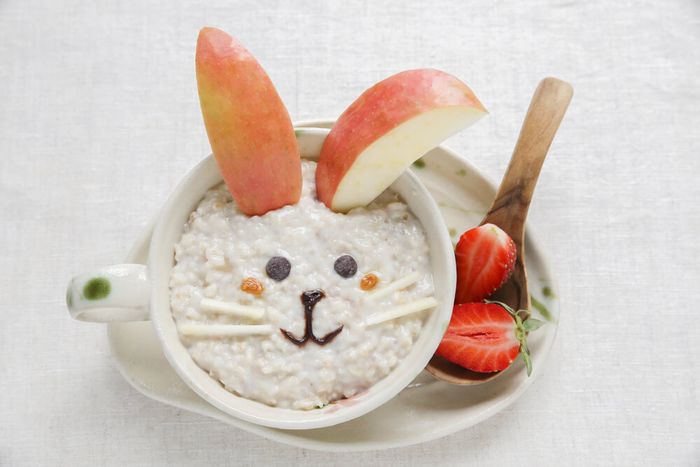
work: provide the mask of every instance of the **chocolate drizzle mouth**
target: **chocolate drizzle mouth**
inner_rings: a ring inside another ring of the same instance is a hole
[[[331,332],[320,338],[316,337],[313,332],[313,309],[318,302],[325,297],[325,293],[321,289],[316,289],[303,292],[300,297],[304,307],[305,327],[305,332],[303,338],[297,338],[287,330],[279,329],[285,337],[297,346],[303,346],[309,340],[319,345],[324,345],[330,343],[343,329],[343,325]]]

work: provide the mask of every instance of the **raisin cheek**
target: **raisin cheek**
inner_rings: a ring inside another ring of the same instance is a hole
[[[379,280],[376,274],[372,273],[368,273],[361,278],[360,283],[360,288],[365,291],[369,291],[375,288]]]
[[[262,295],[264,288],[261,282],[255,278],[251,277],[247,277],[242,280],[240,288],[242,291],[250,294],[256,296]]]

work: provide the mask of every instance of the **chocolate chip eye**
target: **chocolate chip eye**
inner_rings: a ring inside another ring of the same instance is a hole
[[[357,271],[357,265],[356,261],[352,256],[348,255],[344,255],[337,258],[334,264],[334,269],[341,277],[345,278],[349,278],[355,275]]]
[[[274,280],[279,282],[285,279],[289,276],[291,268],[291,264],[286,258],[279,256],[273,256],[267,263],[266,268],[266,272],[269,277]]]

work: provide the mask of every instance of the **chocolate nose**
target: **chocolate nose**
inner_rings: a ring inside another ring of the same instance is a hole
[[[313,309],[318,302],[325,297],[325,293],[319,289],[303,291],[300,297],[304,308],[305,332],[303,338],[297,338],[288,331],[280,328],[281,333],[289,340],[300,347],[310,340],[319,345],[324,345],[330,343],[343,329],[343,325],[331,332],[320,338],[315,335],[313,331]]]
[[[319,301],[325,297],[325,293],[319,289],[315,289],[311,290],[304,291],[301,295],[301,299],[302,303],[305,307],[308,306],[312,307],[316,305]]]

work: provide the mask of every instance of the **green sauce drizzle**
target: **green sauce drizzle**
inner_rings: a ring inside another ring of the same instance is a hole
[[[549,286],[544,286],[542,289],[542,293],[544,297],[549,298],[556,298],[556,296],[552,290]]]
[[[534,296],[531,295],[531,303],[534,308],[537,309],[542,316],[544,318],[548,321],[552,321],[554,319],[553,318],[547,307],[541,302],[537,300]]]

